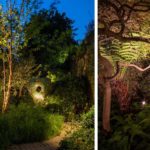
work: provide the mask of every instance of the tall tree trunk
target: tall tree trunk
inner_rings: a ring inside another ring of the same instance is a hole
[[[5,59],[5,52],[3,52],[3,104],[4,105],[4,102],[6,98],[6,72]],[[2,113],[4,111],[3,108],[5,106],[3,106],[2,107]]]
[[[12,42],[11,40],[9,47],[8,51],[9,49],[8,58],[9,71],[8,82],[7,89],[5,93],[5,99],[3,101],[2,111],[3,113],[7,110],[9,103],[11,90],[12,78]]]
[[[8,9],[9,13],[8,11],[9,15],[8,13],[9,18],[10,16],[10,20],[9,24],[10,22],[10,27],[8,32],[10,33],[10,36],[8,40],[8,48],[7,46],[8,50],[8,68],[9,66],[8,80],[6,92],[5,98],[3,102],[2,110],[3,114],[8,108],[9,103],[10,99],[11,90],[12,80],[12,48],[13,36],[13,32],[12,21],[13,23],[12,16],[13,15],[12,12],[13,7],[12,5],[12,1],[10,0],[11,1],[7,1]]]
[[[104,119],[102,121],[103,129],[108,132],[110,132],[111,128],[110,127],[110,117],[111,103],[111,88],[110,81],[107,80],[105,84],[105,92],[104,96],[103,109],[103,115],[102,119]]]

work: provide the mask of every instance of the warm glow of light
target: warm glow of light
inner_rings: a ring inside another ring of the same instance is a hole
[[[143,101],[142,102],[143,107],[145,104],[146,106],[146,101],[145,100]]]
[[[34,99],[40,100],[44,100],[44,98],[43,94],[39,93],[37,93],[37,92],[33,94]]]

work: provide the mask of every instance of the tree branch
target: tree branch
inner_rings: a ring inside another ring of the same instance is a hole
[[[132,12],[149,12],[150,10],[150,2],[146,2],[142,1],[135,3],[131,5],[130,5],[127,3],[121,3],[120,1],[116,0],[109,0],[111,1],[107,1],[107,5],[114,9],[115,10],[115,14],[118,19],[111,20],[111,18],[109,21],[105,21],[101,16],[101,18],[100,22],[104,24],[104,28],[99,29],[100,35],[107,35],[109,37],[113,37],[124,42],[133,41],[139,41],[147,43],[150,43],[150,38],[139,36],[130,36],[125,34],[124,32],[126,28],[126,24],[127,22],[130,18],[132,14]],[[115,26],[116,23],[120,25],[120,28],[117,29],[120,31],[113,31],[112,32],[111,27]],[[102,14],[106,17],[108,17],[104,15],[105,14]]]
[[[142,68],[134,64],[123,63],[119,63],[120,66],[127,67],[133,67],[137,69],[139,71],[143,72],[149,69],[150,69],[150,65],[145,68]]]
[[[115,74],[110,77],[105,77],[106,80],[111,80],[115,79],[115,77],[119,74],[120,70],[119,62],[117,60],[116,65],[116,72],[114,73]]]
[[[104,35],[102,34],[106,35],[106,33],[108,37],[113,37],[121,41],[127,42],[126,41],[128,42],[129,41],[140,41],[138,42],[142,41],[140,42],[150,43],[150,38],[141,37],[139,36],[135,36],[131,37],[127,36],[126,37],[119,33],[114,33],[116,32],[111,31],[105,27],[106,28],[100,29],[99,27],[99,30],[98,28],[99,34]]]

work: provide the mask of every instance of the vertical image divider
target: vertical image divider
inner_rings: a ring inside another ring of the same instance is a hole
[[[95,44],[94,53],[95,54],[94,57],[95,55],[94,59],[95,71],[94,69],[95,79],[94,77],[95,81],[95,150],[98,150],[98,0],[95,0],[95,36],[94,40]]]

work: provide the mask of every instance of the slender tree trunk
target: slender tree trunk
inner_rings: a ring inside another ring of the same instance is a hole
[[[10,25],[9,32],[10,32],[10,36],[9,38],[11,39],[8,39],[8,48],[7,46],[8,50],[8,68],[9,66],[8,80],[6,92],[5,98],[3,102],[2,110],[3,114],[8,108],[9,103],[10,99],[11,90],[12,82],[12,49],[13,35],[12,20],[12,1],[10,0],[11,1],[7,1],[9,14],[8,14],[10,18],[10,23],[9,21]]]
[[[7,89],[5,93],[5,98],[3,102],[2,110],[3,114],[7,109],[9,104],[11,89],[12,79],[12,42],[11,40],[9,47],[8,51],[9,49],[8,58],[9,71],[8,82]]]
[[[19,99],[22,95],[23,86],[21,86],[19,90]]]
[[[3,104],[4,106],[4,104],[6,97],[6,73],[5,60],[5,53],[3,51]],[[3,108],[4,107],[3,105],[2,107],[2,113],[4,111]]]
[[[102,120],[103,118],[102,122],[103,128],[105,131],[110,132],[111,128],[110,127],[110,118],[111,104],[111,88],[110,81],[107,80],[105,84],[105,92],[103,106],[103,115]]]

